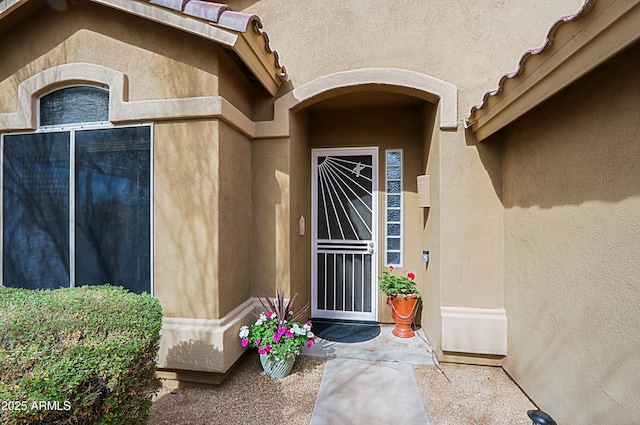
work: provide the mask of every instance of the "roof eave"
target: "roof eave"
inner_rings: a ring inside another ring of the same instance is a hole
[[[637,30],[640,26],[640,0],[598,0],[590,11],[583,16],[575,15],[578,19],[567,22],[550,35],[552,44],[549,48],[544,48],[524,54],[517,72],[503,76],[497,90],[485,94],[482,105],[474,106],[466,120],[466,126],[471,128],[479,142],[492,135],[618,53],[639,39],[640,35]]]
[[[256,27],[243,33],[238,33],[238,37],[236,42],[232,48],[250,69],[269,93],[273,96],[275,95],[282,83],[285,72],[283,67],[276,66],[278,62],[277,52],[271,51],[265,43],[264,37],[258,28]]]
[[[207,21],[198,19],[144,2],[125,0],[90,0],[97,3],[174,28],[178,29],[215,42],[237,53],[250,70],[271,95],[275,95],[282,82],[280,75],[283,69],[277,66],[278,62],[274,52],[267,50],[262,34],[255,35],[259,30],[249,29],[245,32],[229,30],[213,25]]]
[[[10,0],[0,5],[0,34],[13,26],[17,22],[34,12],[45,5],[45,1],[43,0],[36,1],[32,0]]]

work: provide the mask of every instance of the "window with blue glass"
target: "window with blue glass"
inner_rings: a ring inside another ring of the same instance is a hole
[[[402,155],[402,150],[386,150],[386,162],[385,166],[386,176],[385,182],[386,186],[385,223],[385,265],[402,266],[402,239],[403,196],[402,189],[403,182]]]
[[[38,289],[101,284],[107,283],[124,287],[136,293],[151,292],[151,126],[115,127],[105,122],[108,115],[108,91],[93,87],[74,87],[59,90],[40,99],[40,124],[46,126],[31,134],[5,134],[2,138],[2,279],[5,286]],[[81,125],[83,121],[95,123],[91,126]],[[82,113],[83,105],[87,105],[86,114]]]

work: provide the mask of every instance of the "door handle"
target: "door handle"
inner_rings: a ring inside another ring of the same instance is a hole
[[[368,245],[367,251],[371,254],[373,254],[375,252],[374,247],[374,243],[372,242],[371,241]]]

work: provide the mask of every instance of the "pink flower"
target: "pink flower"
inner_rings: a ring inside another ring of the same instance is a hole
[[[394,268],[391,264],[389,267],[390,270],[394,270]]]
[[[281,338],[281,335],[277,333],[276,332],[273,336],[273,338],[274,342],[278,342]]]
[[[307,321],[305,325],[309,327],[310,328],[312,327],[312,323],[309,321]]]
[[[248,343],[249,342],[247,338],[243,338],[241,342],[242,346],[243,347],[247,347]]]
[[[270,319],[274,317],[275,313],[272,311],[270,311],[267,316],[268,319]]]
[[[287,329],[283,327],[279,327],[278,330],[278,334],[281,335],[285,334],[287,330]]]
[[[308,348],[311,348],[314,343],[312,340],[310,340],[306,343],[306,347]]]
[[[293,337],[293,333],[289,330],[287,330],[285,334],[285,335],[287,338],[291,338]]]
[[[266,350],[261,348],[260,347],[258,351],[259,353],[259,354],[263,355],[266,354]]]
[[[410,271],[407,275],[408,278],[412,280],[416,279],[415,278],[415,274],[411,272]]]
[[[265,348],[265,349],[266,352],[270,352],[271,351],[271,347],[268,343]]]
[[[259,339],[256,341],[256,345],[259,346],[261,342],[261,339]]]

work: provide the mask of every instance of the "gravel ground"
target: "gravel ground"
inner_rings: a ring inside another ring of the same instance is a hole
[[[257,351],[246,354],[229,377],[220,386],[207,388],[185,388],[174,390],[163,389],[156,397],[151,410],[148,425],[170,424],[175,425],[249,425],[254,424],[285,425],[309,424],[320,385],[325,363],[323,358],[304,356],[298,356],[290,375],[280,380],[273,380],[266,376],[261,366]]]
[[[149,425],[171,424],[208,425],[248,425],[255,424],[286,425],[309,424],[326,362],[320,357],[299,356],[290,375],[282,380],[270,380],[262,370],[257,353],[252,352],[244,357],[230,376],[220,386],[208,388],[185,388],[174,390],[164,389],[157,395],[151,410]],[[536,408],[505,373],[501,368],[446,364],[441,366],[451,383],[433,366],[415,366],[414,371],[431,425],[484,425],[488,424],[531,425],[525,411]]]
[[[414,366],[414,372],[431,425],[486,425],[490,424],[519,425],[530,425],[531,421],[526,414],[527,410],[536,408],[520,389],[500,367],[486,367],[451,364],[442,364],[444,375],[437,368],[429,366]]]

